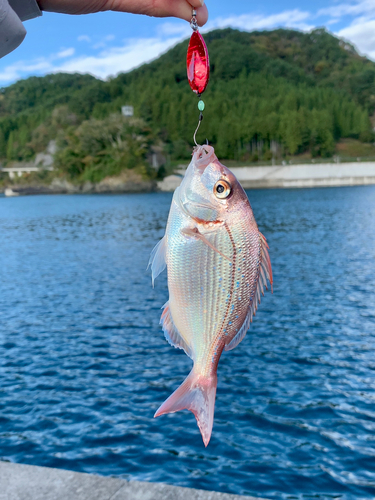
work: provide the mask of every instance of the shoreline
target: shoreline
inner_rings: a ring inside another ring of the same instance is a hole
[[[142,193],[153,192],[157,190],[157,182],[154,180],[145,180],[139,175],[133,172],[125,172],[115,177],[108,177],[97,183],[92,183],[88,181],[81,184],[74,184],[63,178],[56,177],[48,185],[37,181],[28,183],[10,184],[4,186],[1,192],[7,197],[38,195],[44,194],[48,195],[63,194],[94,194],[98,193],[107,194],[138,193]]]
[[[306,188],[323,187],[339,187],[375,185],[375,162],[331,164],[321,164],[249,167],[235,167],[230,169],[237,178],[244,189]],[[41,194],[114,194],[162,192],[173,192],[180,184],[185,172],[183,168],[166,177],[162,181],[150,180],[142,180],[139,175],[129,180],[129,174],[105,179],[97,184],[89,182],[78,185],[71,183],[64,179],[56,178],[48,185],[35,183],[25,184],[10,184],[4,187],[3,193],[8,197]]]

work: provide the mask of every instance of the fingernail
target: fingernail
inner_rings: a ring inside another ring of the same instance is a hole
[[[200,0],[202,7],[204,4],[204,0]]]

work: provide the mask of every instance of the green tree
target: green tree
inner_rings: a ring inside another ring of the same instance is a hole
[[[370,119],[375,109],[375,63],[358,54],[351,45],[322,29],[307,33],[290,30],[280,30],[248,33],[227,29],[210,32],[205,37],[210,50],[211,71],[210,84],[204,96],[206,107],[198,138],[203,143],[207,137],[220,156],[233,159],[249,158],[253,142],[268,157],[271,140],[279,141],[290,155],[309,151],[315,155],[327,155],[333,153],[335,143],[343,138],[360,138],[368,140],[372,135]],[[143,120],[143,126],[155,144],[162,140],[167,151],[176,160],[187,157],[184,145],[191,149],[198,116],[196,105],[187,81],[185,63],[187,44],[185,40],[157,60],[104,82],[88,75],[57,74],[30,78],[0,90],[0,134],[4,137],[3,146],[0,138],[0,157],[26,159],[45,149],[51,139],[64,136],[67,159],[76,175],[87,175],[89,171],[112,170],[147,161],[143,149],[124,132],[123,123],[118,130],[110,116],[119,113],[122,104],[133,104],[136,118]],[[11,153],[5,140],[13,130]],[[123,143],[132,152],[128,154],[123,147]],[[145,150],[149,150],[148,138]]]
[[[7,143],[6,152],[6,158],[9,162],[10,161],[14,160],[14,134],[13,132],[14,131],[10,132]]]

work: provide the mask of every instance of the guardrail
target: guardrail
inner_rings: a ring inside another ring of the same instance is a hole
[[[0,173],[5,172],[3,173],[8,173],[10,179],[14,179],[16,176],[21,177],[25,173],[37,172],[42,171],[48,170],[49,171],[54,171],[53,167],[44,167],[42,168],[34,166],[28,166],[26,167],[10,167],[0,168]]]

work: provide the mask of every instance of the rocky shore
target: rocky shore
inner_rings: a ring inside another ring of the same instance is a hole
[[[157,190],[157,182],[154,180],[144,180],[141,175],[131,171],[125,171],[118,176],[105,178],[101,182],[97,183],[86,182],[81,184],[69,182],[66,178],[54,178],[50,183],[46,183],[38,181],[23,182],[9,182],[4,185],[3,191],[6,196],[33,195],[38,194],[81,194],[104,193],[130,193],[151,192]]]

